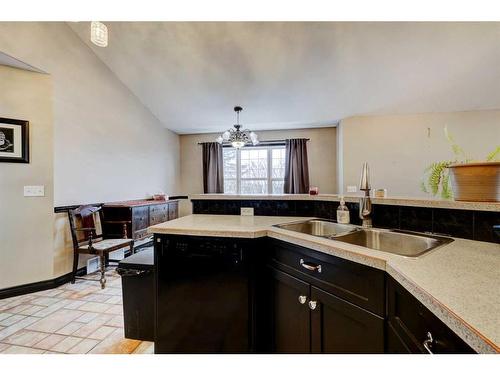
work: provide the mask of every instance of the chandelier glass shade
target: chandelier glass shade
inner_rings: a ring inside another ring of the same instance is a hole
[[[96,21],[92,21],[91,24],[91,42],[100,47],[106,47],[108,44],[108,30],[106,25],[100,22]]]
[[[229,142],[233,148],[239,149],[250,143],[255,146],[259,143],[257,134],[247,129],[241,130],[241,126],[239,123],[239,114],[243,108],[238,106],[233,109],[237,114],[237,124],[234,125],[234,129],[230,128],[220,135],[216,140],[219,144],[223,144],[225,142]]]

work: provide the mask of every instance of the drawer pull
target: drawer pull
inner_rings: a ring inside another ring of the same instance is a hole
[[[300,265],[304,268],[310,271],[314,271],[320,273],[322,272],[322,268],[321,265],[317,265],[309,262],[306,262],[302,259],[300,259]]]
[[[311,310],[315,310],[317,306],[317,301],[316,301],[310,300],[312,301],[309,301],[308,305]]]
[[[423,341],[423,346],[426,350],[428,354],[434,354],[432,351],[432,347],[434,340],[431,333],[429,332],[427,332],[427,339]]]
[[[305,304],[307,300],[307,297],[302,295],[301,294],[298,298],[299,303],[301,304]]]

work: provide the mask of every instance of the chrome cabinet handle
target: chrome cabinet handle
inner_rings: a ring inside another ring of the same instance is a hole
[[[310,300],[312,301],[309,301],[308,305],[311,310],[315,310],[317,306],[317,301],[316,301]]]
[[[427,339],[423,341],[423,346],[426,350],[428,354],[435,354],[432,352],[432,348],[434,341],[434,340],[431,333],[429,332],[427,332]]]
[[[301,258],[299,262],[302,267],[310,271],[314,271],[320,273],[322,272],[322,268],[321,265],[317,265],[309,262],[306,262],[302,259]]]
[[[307,297],[302,295],[301,294],[298,298],[299,303],[301,304],[305,304],[307,300]]]

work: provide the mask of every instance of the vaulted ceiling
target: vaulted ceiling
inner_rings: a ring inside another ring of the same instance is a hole
[[[233,107],[238,104],[244,107],[240,122],[256,130],[313,127],[331,125],[346,117],[357,115],[460,111],[500,108],[500,23],[344,23],[334,22],[316,23],[164,22],[105,22],[109,31],[109,46],[103,49],[90,43],[90,22],[67,23],[93,51],[166,127],[180,134],[222,131],[235,122]]]

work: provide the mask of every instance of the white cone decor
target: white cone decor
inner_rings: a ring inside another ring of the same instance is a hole
[[[92,21],[91,24],[91,42],[100,47],[107,47],[108,43],[108,33],[107,26],[104,24],[98,21]]]

